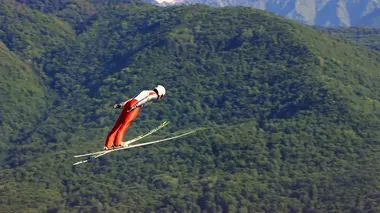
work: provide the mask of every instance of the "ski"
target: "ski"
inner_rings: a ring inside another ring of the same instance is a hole
[[[128,146],[111,150],[109,150],[105,153],[99,153],[98,155],[94,155],[89,159],[77,162],[72,165],[77,165],[88,162],[90,160],[98,158],[102,156],[111,152],[117,151],[134,148],[144,146],[153,144],[158,143],[175,139],[186,136],[187,135],[191,134],[196,132],[198,130],[191,130],[191,131],[184,133],[180,135],[175,136],[168,138],[158,140],[144,143],[133,145]]]
[[[168,123],[169,125],[169,121],[165,121],[157,127],[148,132],[149,133],[144,134],[132,139],[125,142],[123,142],[124,146],[128,146],[128,145],[138,141],[156,132],[167,125]],[[96,155],[109,152],[109,151],[113,151],[111,150],[102,150],[104,151],[100,151],[91,153],[77,155],[73,156],[76,158],[89,156]]]

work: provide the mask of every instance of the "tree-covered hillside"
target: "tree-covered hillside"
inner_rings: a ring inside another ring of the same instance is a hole
[[[353,42],[370,48],[375,50],[380,51],[380,29],[372,28],[367,28],[354,27],[350,28],[320,28],[321,31],[329,33],[332,37],[340,39],[345,39]]]
[[[244,8],[214,8],[198,5],[160,8],[145,3],[116,1],[108,6],[102,1],[82,1],[97,9],[81,22],[71,22],[60,17],[55,9],[48,11],[18,2],[9,0],[0,3],[0,12],[8,18],[1,18],[1,52],[0,69],[3,79],[0,87],[1,113],[2,134],[0,144],[2,148],[0,190],[0,212],[244,212],[380,212],[379,183],[380,104],[380,54],[369,49],[332,39],[327,34],[259,10]],[[92,163],[75,167],[72,155],[101,149],[105,138],[120,112],[111,106],[159,83],[167,87],[167,96],[160,102],[143,108],[140,115],[127,132],[126,139],[150,130],[164,120],[171,120],[171,125],[147,140],[168,137],[193,128],[202,127],[206,129],[184,139],[123,151],[105,156]],[[14,46],[15,36],[20,43],[28,46]],[[23,27],[13,27],[11,20]],[[56,1],[43,1],[49,6]]]

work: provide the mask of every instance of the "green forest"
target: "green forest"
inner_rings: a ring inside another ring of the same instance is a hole
[[[88,213],[105,212],[250,213],[323,213],[327,212],[372,213],[380,212],[380,73],[379,30],[363,28],[335,29],[323,29],[302,25],[261,10],[242,7],[214,8],[202,5],[160,7],[137,0],[1,0],[0,8],[0,212]],[[144,108],[126,133],[125,141],[146,132],[166,120],[170,120],[170,125],[141,142],[165,138],[198,128],[204,129],[182,139],[111,153],[87,164],[72,166],[77,160],[72,155],[102,150],[105,138],[121,111],[112,106],[158,84],[163,84],[167,90],[166,98]]]
[[[342,39],[346,41],[351,42],[354,44],[368,47],[375,50],[380,51],[380,29],[378,28],[353,27],[347,28],[330,28],[316,27],[316,29],[318,29],[322,31],[323,32],[327,32],[328,34],[334,38],[338,39]]]

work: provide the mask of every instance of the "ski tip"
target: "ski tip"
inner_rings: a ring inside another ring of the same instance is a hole
[[[160,127],[163,127],[169,124],[171,122],[167,120],[165,121],[162,123],[161,123]]]
[[[73,166],[74,166],[87,162],[85,161],[81,161],[74,163]]]
[[[198,131],[203,131],[207,129],[208,128],[203,127],[199,127],[193,130]]]

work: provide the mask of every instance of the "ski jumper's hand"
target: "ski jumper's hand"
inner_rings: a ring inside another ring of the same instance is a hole
[[[132,99],[127,99],[129,100],[116,104],[114,104],[113,108],[115,109],[123,107],[127,102],[131,100]]]
[[[133,110],[138,107],[137,104],[133,106],[129,109],[128,110],[127,112],[129,112]],[[142,107],[142,106],[141,105],[141,107]]]

